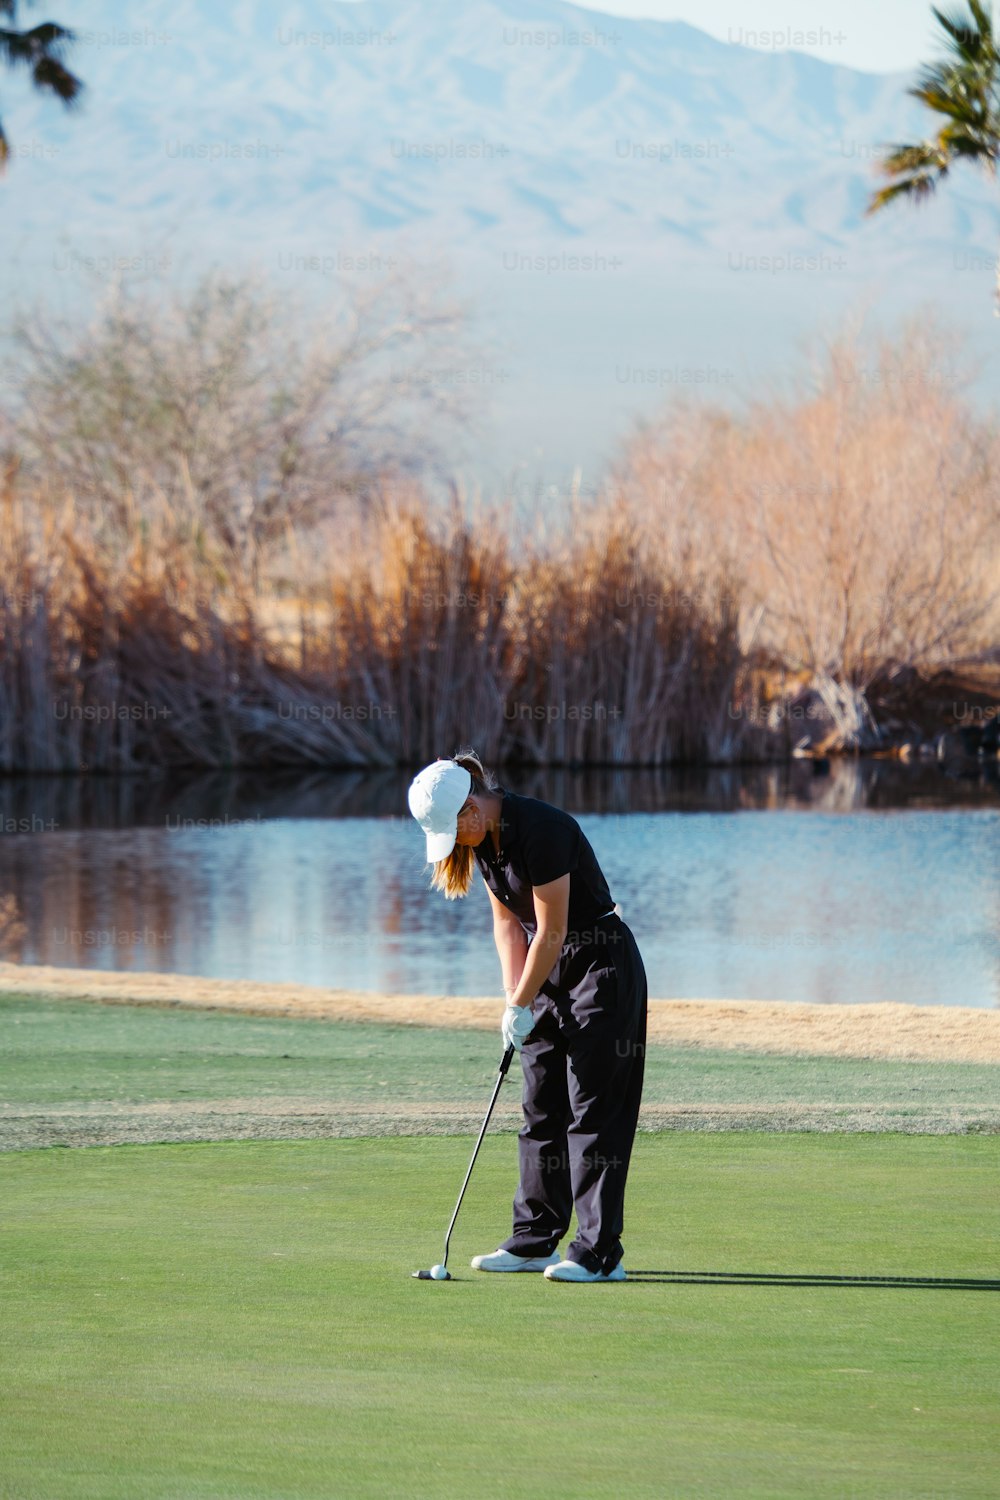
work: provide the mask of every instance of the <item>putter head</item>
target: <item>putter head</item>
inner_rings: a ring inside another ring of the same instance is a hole
[[[421,1269],[410,1274],[414,1278],[424,1280],[452,1280],[450,1272],[446,1271],[444,1277],[433,1277],[429,1269]]]

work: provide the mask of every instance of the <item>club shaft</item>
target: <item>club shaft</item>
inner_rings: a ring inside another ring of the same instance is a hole
[[[491,1100],[486,1113],[445,1237],[443,1258],[441,1264],[446,1267],[450,1240],[467,1187],[494,1108],[501,1088],[512,1059],[514,1050],[513,1046],[509,1046],[506,1050],[500,1064],[498,1075]]]

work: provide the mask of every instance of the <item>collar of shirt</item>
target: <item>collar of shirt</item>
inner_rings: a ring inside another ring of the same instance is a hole
[[[494,847],[491,835],[488,831],[476,849],[491,865],[501,863],[516,841],[516,806],[514,794],[502,790],[499,823],[497,831],[497,848]]]

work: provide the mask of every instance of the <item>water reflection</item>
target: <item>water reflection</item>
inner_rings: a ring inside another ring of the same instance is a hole
[[[809,763],[733,771],[507,771],[506,785],[566,807],[580,818],[639,939],[654,995],[995,1005],[1000,1003],[1000,797],[986,772],[949,780],[934,768],[845,761],[818,775]],[[174,972],[447,995],[493,993],[500,982],[486,899],[477,886],[467,902],[449,903],[429,890],[420,834],[404,807],[409,772],[172,778],[38,778],[1,782],[0,940],[6,918],[6,956],[28,963]]]
[[[507,786],[579,813],[770,810],[800,808],[836,812],[900,808],[1000,807],[1000,762],[904,765],[893,760],[853,759],[828,762],[804,761],[738,768],[506,768],[502,776]],[[4,832],[110,828],[218,825],[275,818],[390,817],[406,813],[406,790],[414,769],[367,772],[225,772],[154,776],[79,777],[61,776],[0,778],[0,829]]]

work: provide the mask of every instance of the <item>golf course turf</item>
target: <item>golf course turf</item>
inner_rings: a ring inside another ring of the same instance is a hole
[[[0,995],[0,1150],[53,1144],[90,1145],[173,1141],[470,1132],[479,1126],[498,1060],[498,1036],[488,1032],[400,1025],[347,1023]],[[986,1063],[893,1061],[769,1055],[650,1044],[639,1130],[735,1128],[1000,1133],[1000,1065]],[[517,1067],[501,1094],[491,1131],[514,1130],[520,1125]]]
[[[1000,1291],[968,1288],[676,1284],[664,1281],[582,1288],[471,1272],[468,1259],[505,1236],[516,1168],[511,1137],[488,1138],[452,1246],[453,1283],[415,1282],[408,1272],[436,1260],[469,1143],[456,1137],[239,1143],[11,1153],[4,1157],[2,1389],[4,1500],[179,1500],[357,1496],[495,1497],[574,1496],[985,1496],[995,1494]],[[626,1264],[644,1269],[995,1278],[998,1219],[995,1142],[988,1138],[694,1134],[645,1136],[637,1149],[628,1208]]]
[[[626,1284],[590,1288],[472,1272],[468,1260],[507,1236],[517,1168],[510,1118],[488,1134],[450,1247],[451,1283],[415,1282],[409,1272],[435,1263],[472,1144],[468,1133],[418,1135],[419,1118],[397,1117],[398,1135],[15,1149],[0,1152],[0,1497],[4,1500],[309,1500],[401,1496],[432,1500],[535,1500],[540,1497],[813,1497],[915,1500],[996,1496],[1000,1386],[1000,1206],[997,1135],[974,1130],[978,1110],[993,1118],[997,1068],[750,1057],[651,1050],[652,1100],[821,1102],[835,1108],[917,1096],[919,1110],[949,1099],[962,1118],[954,1134],[699,1129],[639,1131],[626,1206]],[[0,1004],[4,1129],[50,1111],[57,1140],[61,1107],[185,1109],[185,1100],[312,1098],[325,1108],[459,1105],[482,1118],[498,1048],[489,1036],[27,1001]]]

